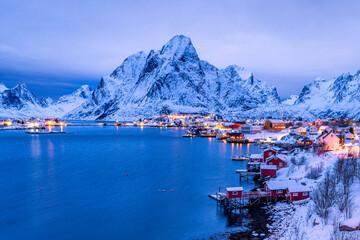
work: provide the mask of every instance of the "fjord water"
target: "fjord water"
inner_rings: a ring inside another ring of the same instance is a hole
[[[0,138],[0,213],[0,239],[165,239],[188,239],[205,238],[211,234],[231,229],[231,221],[208,195],[213,194],[221,187],[239,186],[239,179],[234,170],[244,168],[246,163],[231,161],[231,155],[250,152],[255,153],[260,152],[258,148],[248,144],[241,145],[229,144],[206,138],[181,138],[186,130],[178,128],[147,128],[98,126],[86,127],[67,127],[66,131],[74,134],[42,135],[34,135],[26,134],[22,131],[0,131]],[[245,183],[245,188],[254,187],[249,183]]]

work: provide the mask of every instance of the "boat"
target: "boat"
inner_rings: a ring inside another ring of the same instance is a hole
[[[205,130],[200,132],[200,137],[216,137],[217,133],[211,130]]]
[[[53,131],[49,132],[45,132],[31,131],[25,131],[25,133],[30,134],[37,134],[41,135],[39,134],[45,134],[43,135],[48,134],[70,134],[66,132]]]
[[[224,140],[228,138],[229,138],[229,134],[225,134],[219,133],[216,135],[216,139],[219,140]]]
[[[189,133],[188,134],[184,134],[182,137],[191,137],[189,138],[193,137],[193,135]]]
[[[200,137],[208,137],[209,138],[216,137],[216,133],[202,133],[204,134],[200,134]]]
[[[231,159],[234,161],[244,161],[248,159],[247,157],[240,155],[242,156],[236,155],[234,155],[234,157],[233,155]]]

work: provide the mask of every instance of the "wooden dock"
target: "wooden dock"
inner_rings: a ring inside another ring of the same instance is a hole
[[[249,207],[254,205],[255,203],[259,203],[261,198],[265,198],[268,202],[270,200],[271,196],[271,192],[269,191],[263,191],[259,189],[258,190],[252,191],[242,191],[242,193],[239,197],[235,198],[229,198],[227,194],[226,193],[218,192],[214,195],[209,195],[209,197],[215,200],[216,200],[218,205],[224,208],[225,211],[241,210],[243,208],[247,206]]]
[[[258,175],[260,175],[260,172],[250,172],[246,169],[239,169],[241,170],[236,170],[236,173],[239,173],[239,179],[241,184],[242,180],[248,181],[251,180],[250,177]]]

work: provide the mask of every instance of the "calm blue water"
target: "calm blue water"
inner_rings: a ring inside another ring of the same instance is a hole
[[[0,131],[0,233],[1,239],[138,239],[190,239],[207,237],[211,234],[229,229],[228,218],[207,195],[217,192],[219,187],[239,186],[239,180],[235,170],[245,168],[244,162],[235,162],[230,159],[231,155],[243,152],[260,152],[258,148],[248,145],[232,145],[205,138],[181,138],[185,130],[172,128],[165,129],[153,128],[108,127],[67,127],[66,131],[74,133],[70,135],[30,135],[20,131]]]

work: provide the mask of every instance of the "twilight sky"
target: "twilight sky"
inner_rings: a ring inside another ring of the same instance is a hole
[[[235,64],[254,72],[255,76],[277,87],[282,98],[299,93],[304,84],[318,77],[329,78],[348,72],[355,73],[360,67],[360,1],[322,1],[304,0],[300,1],[236,0],[217,1],[213,0],[171,1],[148,1],[133,0],[129,1],[109,0],[94,1],[58,0],[1,0],[0,6],[0,81],[11,87],[24,81],[34,93],[40,96],[50,96],[55,98],[72,91],[86,83],[95,89],[101,76],[110,74],[128,56],[141,50],[148,52],[152,49],[159,50],[173,35],[182,34],[191,38],[200,58],[220,68]]]

